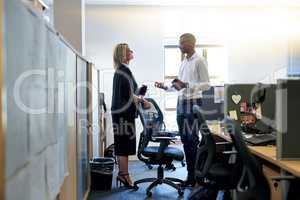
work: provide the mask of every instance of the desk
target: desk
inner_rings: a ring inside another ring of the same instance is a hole
[[[271,190],[271,194],[272,200],[274,199],[275,200],[286,199],[287,192],[289,189],[289,182],[287,181],[280,181],[280,183],[276,185],[276,181],[272,181],[272,177],[277,176],[294,175],[292,176],[300,177],[300,161],[290,160],[277,160],[276,157],[276,147],[274,146],[248,146],[249,149],[252,154],[256,157],[258,161],[261,165],[264,173],[269,182]]]
[[[295,176],[300,177],[300,161],[298,160],[277,160],[276,157],[276,146],[251,146],[249,145],[248,147],[251,153],[257,157],[259,157],[259,158],[269,162],[294,175]],[[230,141],[231,143],[231,139],[229,135],[228,134],[220,133],[212,133],[215,135],[227,141]]]
[[[276,186],[275,182],[271,178],[275,176],[285,175],[289,175],[291,174],[297,177],[300,177],[300,160],[276,160],[276,146],[248,146],[251,153],[256,157],[258,161],[261,165],[264,173],[269,182],[271,190],[271,199],[273,200],[286,199],[286,195],[288,190],[289,185],[287,181],[282,181]],[[226,141],[232,142],[230,137],[229,134],[223,133],[217,131],[213,131],[214,135]]]
[[[252,154],[271,163],[292,174],[295,176],[300,177],[300,161],[292,160],[277,160],[276,157],[276,147],[274,146],[248,146]]]

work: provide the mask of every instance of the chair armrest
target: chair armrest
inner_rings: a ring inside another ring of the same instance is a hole
[[[219,145],[227,145],[228,143],[228,145],[233,143],[225,141],[223,142],[217,142],[214,144]]]
[[[159,136],[162,135],[160,136],[165,136],[172,137],[179,136],[179,133],[177,131],[173,131],[164,130],[160,131],[159,130],[156,134]]]
[[[291,175],[289,176],[275,176],[270,178],[274,181],[291,180],[296,179],[296,177]]]
[[[156,140],[160,141],[165,140],[169,141],[176,140],[176,138],[174,137],[160,136],[152,136],[153,141],[154,140]]]
[[[226,154],[237,154],[237,151],[224,151],[221,153]]]

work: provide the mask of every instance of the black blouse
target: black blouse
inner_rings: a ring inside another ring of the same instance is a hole
[[[136,106],[133,100],[133,96],[137,90],[138,87],[134,77],[130,69],[124,65],[122,65],[115,71],[113,79],[113,86],[112,103],[111,110],[113,115],[119,115],[120,117],[129,118],[134,118],[138,115],[137,114]]]

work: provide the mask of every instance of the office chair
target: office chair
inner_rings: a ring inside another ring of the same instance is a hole
[[[135,188],[139,188],[136,186],[141,183],[150,182],[151,183],[146,190],[146,194],[150,197],[152,194],[150,190],[160,184],[166,184],[176,189],[181,197],[184,193],[180,185],[184,182],[181,180],[176,178],[164,177],[164,172],[163,165],[168,165],[174,160],[183,161],[184,157],[183,153],[180,149],[173,147],[168,147],[169,144],[176,139],[173,135],[177,133],[165,131],[163,127],[163,115],[159,107],[153,99],[149,98],[144,98],[152,104],[151,108],[147,110],[142,108],[144,107],[140,104],[138,107],[138,112],[143,126],[143,130],[140,137],[138,148],[138,152],[137,156],[143,163],[154,165],[158,165],[157,174],[157,178],[145,178],[134,182]],[[148,146],[149,141],[159,143],[159,146]]]
[[[230,119],[226,119],[226,126],[227,131],[230,135],[233,145],[236,150],[238,156],[243,167],[242,174],[237,186],[237,199],[250,200],[266,200],[270,199],[270,189],[269,184],[260,167],[255,159],[251,154],[245,143],[241,134],[234,126],[232,121]]]
[[[207,125],[204,117],[199,106],[195,105],[193,109],[194,114],[196,114],[199,124],[201,124],[200,131],[202,138],[200,143],[198,147],[195,168],[195,177],[200,186],[200,187],[193,191],[189,197],[189,199],[196,199],[200,198],[199,195],[203,191],[203,187],[209,188],[214,191],[210,194],[217,195],[218,190],[225,190],[228,194],[231,189],[235,189],[240,177],[242,168],[238,159],[238,157],[234,163],[229,162],[231,155],[237,153],[234,151],[223,151],[217,152],[217,145],[227,145],[226,149],[232,148],[232,144],[229,142],[222,142],[216,143]],[[214,198],[210,197],[212,199]]]

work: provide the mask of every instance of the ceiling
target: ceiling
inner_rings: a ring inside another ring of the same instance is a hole
[[[300,6],[300,0],[82,0],[85,1],[87,5],[88,4],[97,5],[139,5],[148,6],[146,5],[153,6]],[[39,0],[42,1],[47,5],[51,5],[55,0]]]
[[[87,4],[109,5],[147,5],[168,6],[193,6],[191,5],[198,6],[300,6],[300,0],[85,0]]]

